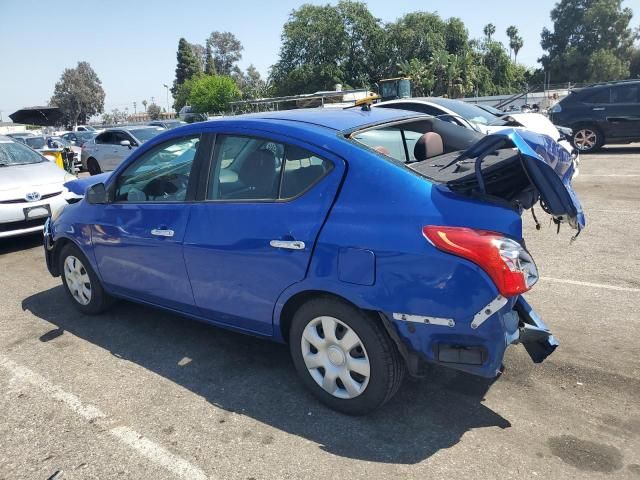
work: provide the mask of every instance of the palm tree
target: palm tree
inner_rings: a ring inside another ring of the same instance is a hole
[[[144,108],[145,113],[147,111],[147,107],[148,103],[146,99],[141,102]]]
[[[518,36],[517,36],[512,40],[510,42],[510,47],[514,52],[514,63],[517,63],[517,57],[518,53],[523,46],[523,41],[522,37]]]
[[[496,27],[491,22],[484,27],[483,31],[488,41],[492,41],[492,37],[496,30]]]
[[[510,51],[510,55],[511,57],[511,52],[513,49],[513,45],[514,41],[518,35],[518,28],[512,25],[507,28],[506,33],[510,41],[509,43]]]

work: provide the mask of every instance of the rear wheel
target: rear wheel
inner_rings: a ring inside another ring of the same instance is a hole
[[[102,173],[101,169],[96,159],[92,157],[87,160],[87,168],[91,176],[92,175],[96,175]]]
[[[112,299],[104,290],[98,278],[84,255],[76,245],[72,244],[68,244],[62,248],[59,258],[59,270],[61,274],[63,286],[77,308],[83,313],[93,315],[101,313],[112,303]]]
[[[604,141],[603,135],[597,127],[586,125],[588,126],[581,126],[574,129],[572,140],[575,148],[584,153],[589,153],[598,150],[603,145]]]
[[[297,371],[303,382],[314,395],[329,407],[347,414],[360,415],[368,413],[380,407],[395,394],[404,377],[405,365],[395,345],[379,322],[368,314],[348,304],[333,298],[317,298],[303,305],[294,316],[289,335],[291,355]]]

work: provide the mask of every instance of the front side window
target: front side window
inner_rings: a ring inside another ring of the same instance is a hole
[[[122,172],[118,178],[115,196],[115,202],[130,202],[134,203],[147,202],[168,202],[185,201],[191,168],[196,154],[200,136],[190,136],[172,140],[157,146],[144,154]]]
[[[105,132],[101,134],[96,137],[95,142],[97,144],[113,144],[115,139],[114,132]]]
[[[218,135],[215,158],[215,165],[208,185],[207,200],[272,200],[293,198],[306,191],[332,170],[334,164],[302,148],[273,141],[268,139],[244,136]]]
[[[585,102],[591,104],[606,104],[610,103],[610,89],[608,88],[598,90],[585,98]]]

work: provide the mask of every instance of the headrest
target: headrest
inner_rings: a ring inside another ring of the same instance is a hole
[[[414,156],[417,161],[421,161],[444,153],[444,149],[442,137],[438,134],[434,132],[427,132],[420,137],[416,143],[414,149]]]

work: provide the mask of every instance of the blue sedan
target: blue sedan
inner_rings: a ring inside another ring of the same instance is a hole
[[[570,184],[574,166],[567,152],[548,137],[520,130],[485,136],[432,117],[390,109],[366,109],[302,110],[231,117],[169,130],[142,145],[112,173],[71,181],[68,188],[84,195],[83,200],[67,206],[48,221],[45,230],[46,263],[52,275],[59,276],[71,301],[84,314],[100,314],[117,298],[144,303],[227,328],[288,343],[294,363],[303,383],[326,405],[349,414],[364,414],[377,408],[394,396],[406,373],[418,376],[426,364],[438,364],[485,377],[498,376],[507,346],[521,342],[535,363],[544,360],[556,347],[557,341],[522,296],[538,279],[537,267],[523,243],[521,214],[538,202],[554,221],[579,231],[586,225],[582,208]]]

